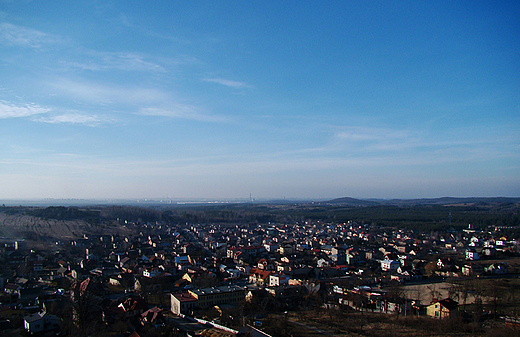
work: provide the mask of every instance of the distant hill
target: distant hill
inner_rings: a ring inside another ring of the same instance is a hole
[[[364,206],[387,205],[405,206],[422,205],[460,205],[481,204],[514,203],[512,204],[520,203],[520,198],[504,197],[467,197],[463,198],[453,197],[431,198],[411,199],[357,199],[349,197],[345,197],[343,198],[339,198],[323,202],[323,204],[353,206]]]
[[[324,204],[338,205],[353,206],[376,206],[381,204],[381,201],[369,200],[357,199],[349,197],[342,197],[344,198],[339,198],[328,201],[322,202]]]

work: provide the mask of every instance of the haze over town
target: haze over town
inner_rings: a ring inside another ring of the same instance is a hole
[[[1,199],[68,198],[250,198],[334,198],[348,196],[359,198],[408,198],[454,196],[519,196],[520,187],[520,96],[518,2],[385,2],[310,2],[238,2],[104,1],[70,2],[0,1],[0,165]]]

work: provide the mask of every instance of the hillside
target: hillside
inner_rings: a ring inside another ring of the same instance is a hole
[[[71,240],[81,238],[85,235],[95,235],[102,234],[106,235],[115,234],[123,234],[131,232],[128,228],[121,226],[110,218],[103,218],[99,209],[93,210],[88,210],[71,207],[49,207],[45,208],[37,207],[0,207],[0,237],[13,240],[24,239],[29,241],[42,242],[50,242],[58,240]]]
[[[357,199],[349,197],[344,197],[342,198],[336,198],[322,203],[327,204],[337,205],[360,206],[389,205],[397,205],[395,206],[404,205],[410,206],[417,205],[464,205],[487,204],[506,204],[510,203],[515,204],[520,204],[520,198],[506,197],[466,197],[462,198],[456,197],[429,198],[411,199]]]
[[[21,213],[13,214],[0,213],[0,236],[12,239],[42,240],[51,238],[60,239],[72,239],[81,237],[92,229],[90,225],[82,220],[67,220],[45,219]]]

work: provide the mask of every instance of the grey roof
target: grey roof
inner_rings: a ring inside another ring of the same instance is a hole
[[[37,321],[41,319],[45,316],[46,313],[44,312],[40,312],[38,313],[32,314],[28,316],[25,316],[24,319],[26,322],[31,323]]]
[[[213,294],[230,292],[239,291],[243,291],[244,289],[245,288],[235,285],[230,285],[232,286],[227,286],[213,287],[207,288],[195,289],[189,290],[196,294],[200,296],[201,295]]]

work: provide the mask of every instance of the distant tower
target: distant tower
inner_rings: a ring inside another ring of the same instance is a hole
[[[254,201],[252,199],[252,194],[250,192],[250,202]]]
[[[452,219],[452,215],[450,210],[449,215],[449,225],[451,229]]]

